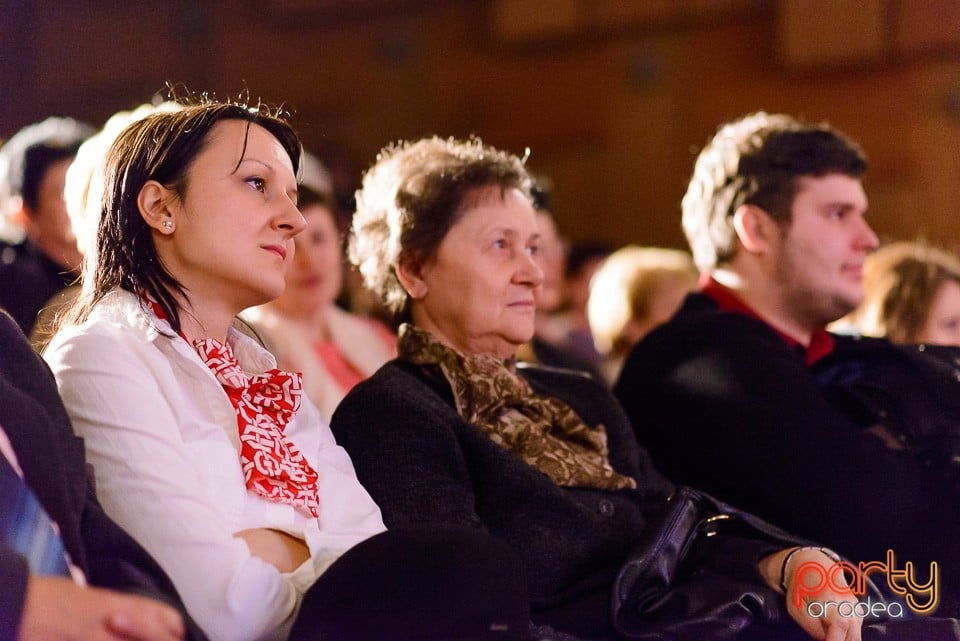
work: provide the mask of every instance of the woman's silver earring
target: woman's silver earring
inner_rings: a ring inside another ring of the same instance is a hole
[[[169,220],[164,220],[162,224],[163,230],[168,233],[173,231],[174,227],[174,225],[173,221]]]

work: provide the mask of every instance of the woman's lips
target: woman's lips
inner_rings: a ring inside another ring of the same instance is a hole
[[[280,260],[285,260],[287,253],[286,249],[280,245],[269,245],[261,247],[266,250],[274,253],[278,255],[282,259]]]

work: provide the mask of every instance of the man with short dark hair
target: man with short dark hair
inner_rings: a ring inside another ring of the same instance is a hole
[[[63,192],[66,173],[82,142],[93,133],[92,127],[69,118],[52,117],[40,122],[23,128],[0,148],[0,217],[6,218],[10,226],[21,229],[23,237],[0,241],[0,305],[12,315],[25,333],[29,335],[38,313],[54,295],[77,278],[82,257],[78,249],[64,201]]]
[[[630,355],[614,390],[659,468],[675,481],[700,487],[788,529],[828,545],[856,560],[887,562],[887,550],[893,550],[900,571],[908,560],[927,578],[930,561],[941,564],[940,615],[960,615],[960,504],[946,473],[921,453],[919,427],[960,426],[956,405],[960,384],[920,354],[900,351],[885,341],[834,336],[825,331],[826,325],[853,309],[862,299],[863,258],[879,244],[865,217],[868,204],[860,179],[867,164],[857,144],[828,126],[807,124],[787,116],[756,113],[722,127],[699,156],[683,204],[683,225],[702,277],[702,293],[690,295],[677,316],[643,340]]]

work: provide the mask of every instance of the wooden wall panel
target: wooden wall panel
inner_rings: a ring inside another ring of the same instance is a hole
[[[522,41],[528,39],[552,38],[576,33],[585,27],[582,0],[494,0],[491,11],[493,32],[506,41]]]
[[[247,86],[253,96],[288,104],[307,147],[334,161],[340,185],[348,194],[378,149],[389,141],[432,133],[463,136],[472,133],[517,152],[532,147],[531,168],[554,177],[556,214],[563,230],[572,237],[682,246],[678,208],[696,153],[721,122],[758,109],[789,112],[814,120],[829,120],[862,142],[872,163],[866,180],[873,222],[883,238],[906,238],[920,232],[945,245],[960,243],[960,53],[939,30],[956,1],[836,0],[827,9],[817,0],[679,0],[673,5],[632,0],[569,3],[577,28],[561,37],[543,37],[533,15],[521,35],[506,37],[502,21],[507,2],[382,0],[382,10],[337,11],[332,0],[318,13],[285,0],[271,12],[271,1],[166,3],[159,0],[62,3],[51,0],[13,0],[0,6],[0,138],[51,113],[71,114],[94,122],[145,100],[167,80],[183,81],[192,89],[233,95]],[[815,30],[827,13],[834,29],[821,37]],[[541,6],[537,0],[515,0],[526,12]],[[816,16],[802,13],[803,5],[823,8]]]
[[[874,61],[885,53],[887,46],[887,0],[781,0],[779,4],[778,47],[781,58],[785,64],[797,66],[867,62]]]
[[[900,0],[897,4],[895,31],[894,37],[899,50],[908,53],[915,53],[948,48],[954,50],[960,49],[960,0]]]

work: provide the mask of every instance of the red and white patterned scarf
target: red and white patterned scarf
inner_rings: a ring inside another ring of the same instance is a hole
[[[208,338],[193,341],[192,345],[202,360],[210,369],[227,394],[236,412],[238,432],[241,445],[240,458],[246,487],[263,497],[276,502],[291,504],[315,517],[319,516],[318,475],[294,443],[284,435],[286,426],[300,408],[303,391],[301,372],[290,373],[277,369],[270,369],[259,375],[249,376],[245,374],[229,346],[215,339]],[[147,299],[157,317],[167,320],[162,308],[154,301]]]

